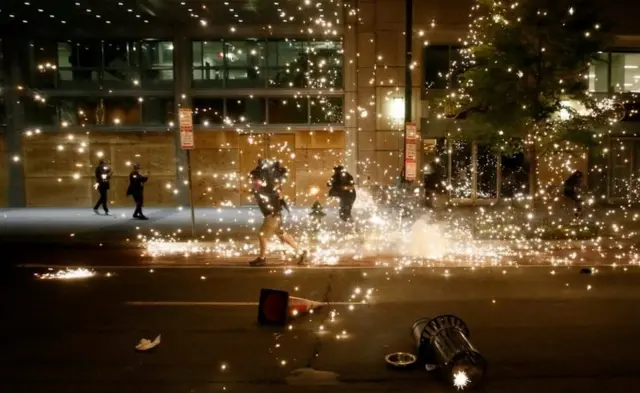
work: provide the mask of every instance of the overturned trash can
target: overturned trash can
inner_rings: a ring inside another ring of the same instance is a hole
[[[486,360],[473,346],[469,340],[469,330],[466,324],[458,317],[451,315],[441,315],[433,318],[421,318],[413,324],[412,331],[418,350],[418,357],[427,363],[435,364],[442,377],[459,389],[477,387],[484,378],[487,366]]]

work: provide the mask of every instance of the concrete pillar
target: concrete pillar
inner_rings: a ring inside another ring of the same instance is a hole
[[[4,61],[3,65],[6,77],[5,95],[7,124],[6,133],[6,153],[5,158],[8,178],[7,199],[9,207],[26,207],[26,199],[23,160],[23,134],[25,126],[24,108],[23,99],[31,99],[27,96],[23,97],[17,86],[23,86],[23,72],[28,68],[27,55],[28,43],[24,41],[11,39],[12,40],[2,40]],[[20,158],[15,162],[14,157]]]
[[[344,114],[345,150],[344,167],[351,173],[356,175],[357,171],[358,153],[358,119],[359,117],[357,109],[359,101],[358,96],[357,63],[358,43],[357,30],[357,17],[355,14],[349,15],[350,8],[344,7],[344,16],[345,26],[343,42],[344,57],[343,76],[345,97],[344,95]]]
[[[176,152],[176,182],[179,193],[177,197],[177,202],[181,205],[185,206],[189,204],[189,194],[187,184],[188,179],[187,158],[186,152],[181,147],[179,121],[179,108],[185,107],[192,108],[192,100],[190,95],[192,68],[191,60],[192,54],[192,45],[190,40],[185,37],[176,37],[174,40],[174,87],[175,125],[172,130],[174,134],[174,141]]]

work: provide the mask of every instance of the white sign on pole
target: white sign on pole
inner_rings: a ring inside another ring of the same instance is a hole
[[[406,123],[405,158],[405,179],[408,181],[414,181],[417,176],[417,128],[415,123]]]
[[[193,123],[192,120],[192,108],[179,108],[179,120],[180,134],[181,146],[183,150],[190,150],[194,149]]]

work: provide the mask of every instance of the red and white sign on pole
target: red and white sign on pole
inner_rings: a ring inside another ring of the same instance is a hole
[[[180,134],[181,146],[183,150],[190,150],[194,149],[193,123],[192,120],[192,108],[179,108],[179,120]]]
[[[415,123],[409,122],[405,124],[406,129],[405,150],[406,151],[405,158],[405,179],[408,181],[414,181],[417,176],[417,128]]]

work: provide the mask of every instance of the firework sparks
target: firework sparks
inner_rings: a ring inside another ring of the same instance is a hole
[[[470,381],[467,375],[464,371],[457,371],[453,376],[453,386],[460,390],[464,389],[469,383]]]
[[[74,280],[85,279],[93,277],[96,275],[95,271],[84,268],[76,268],[74,269],[69,268],[61,270],[54,273],[34,274],[38,279],[45,280]]]

